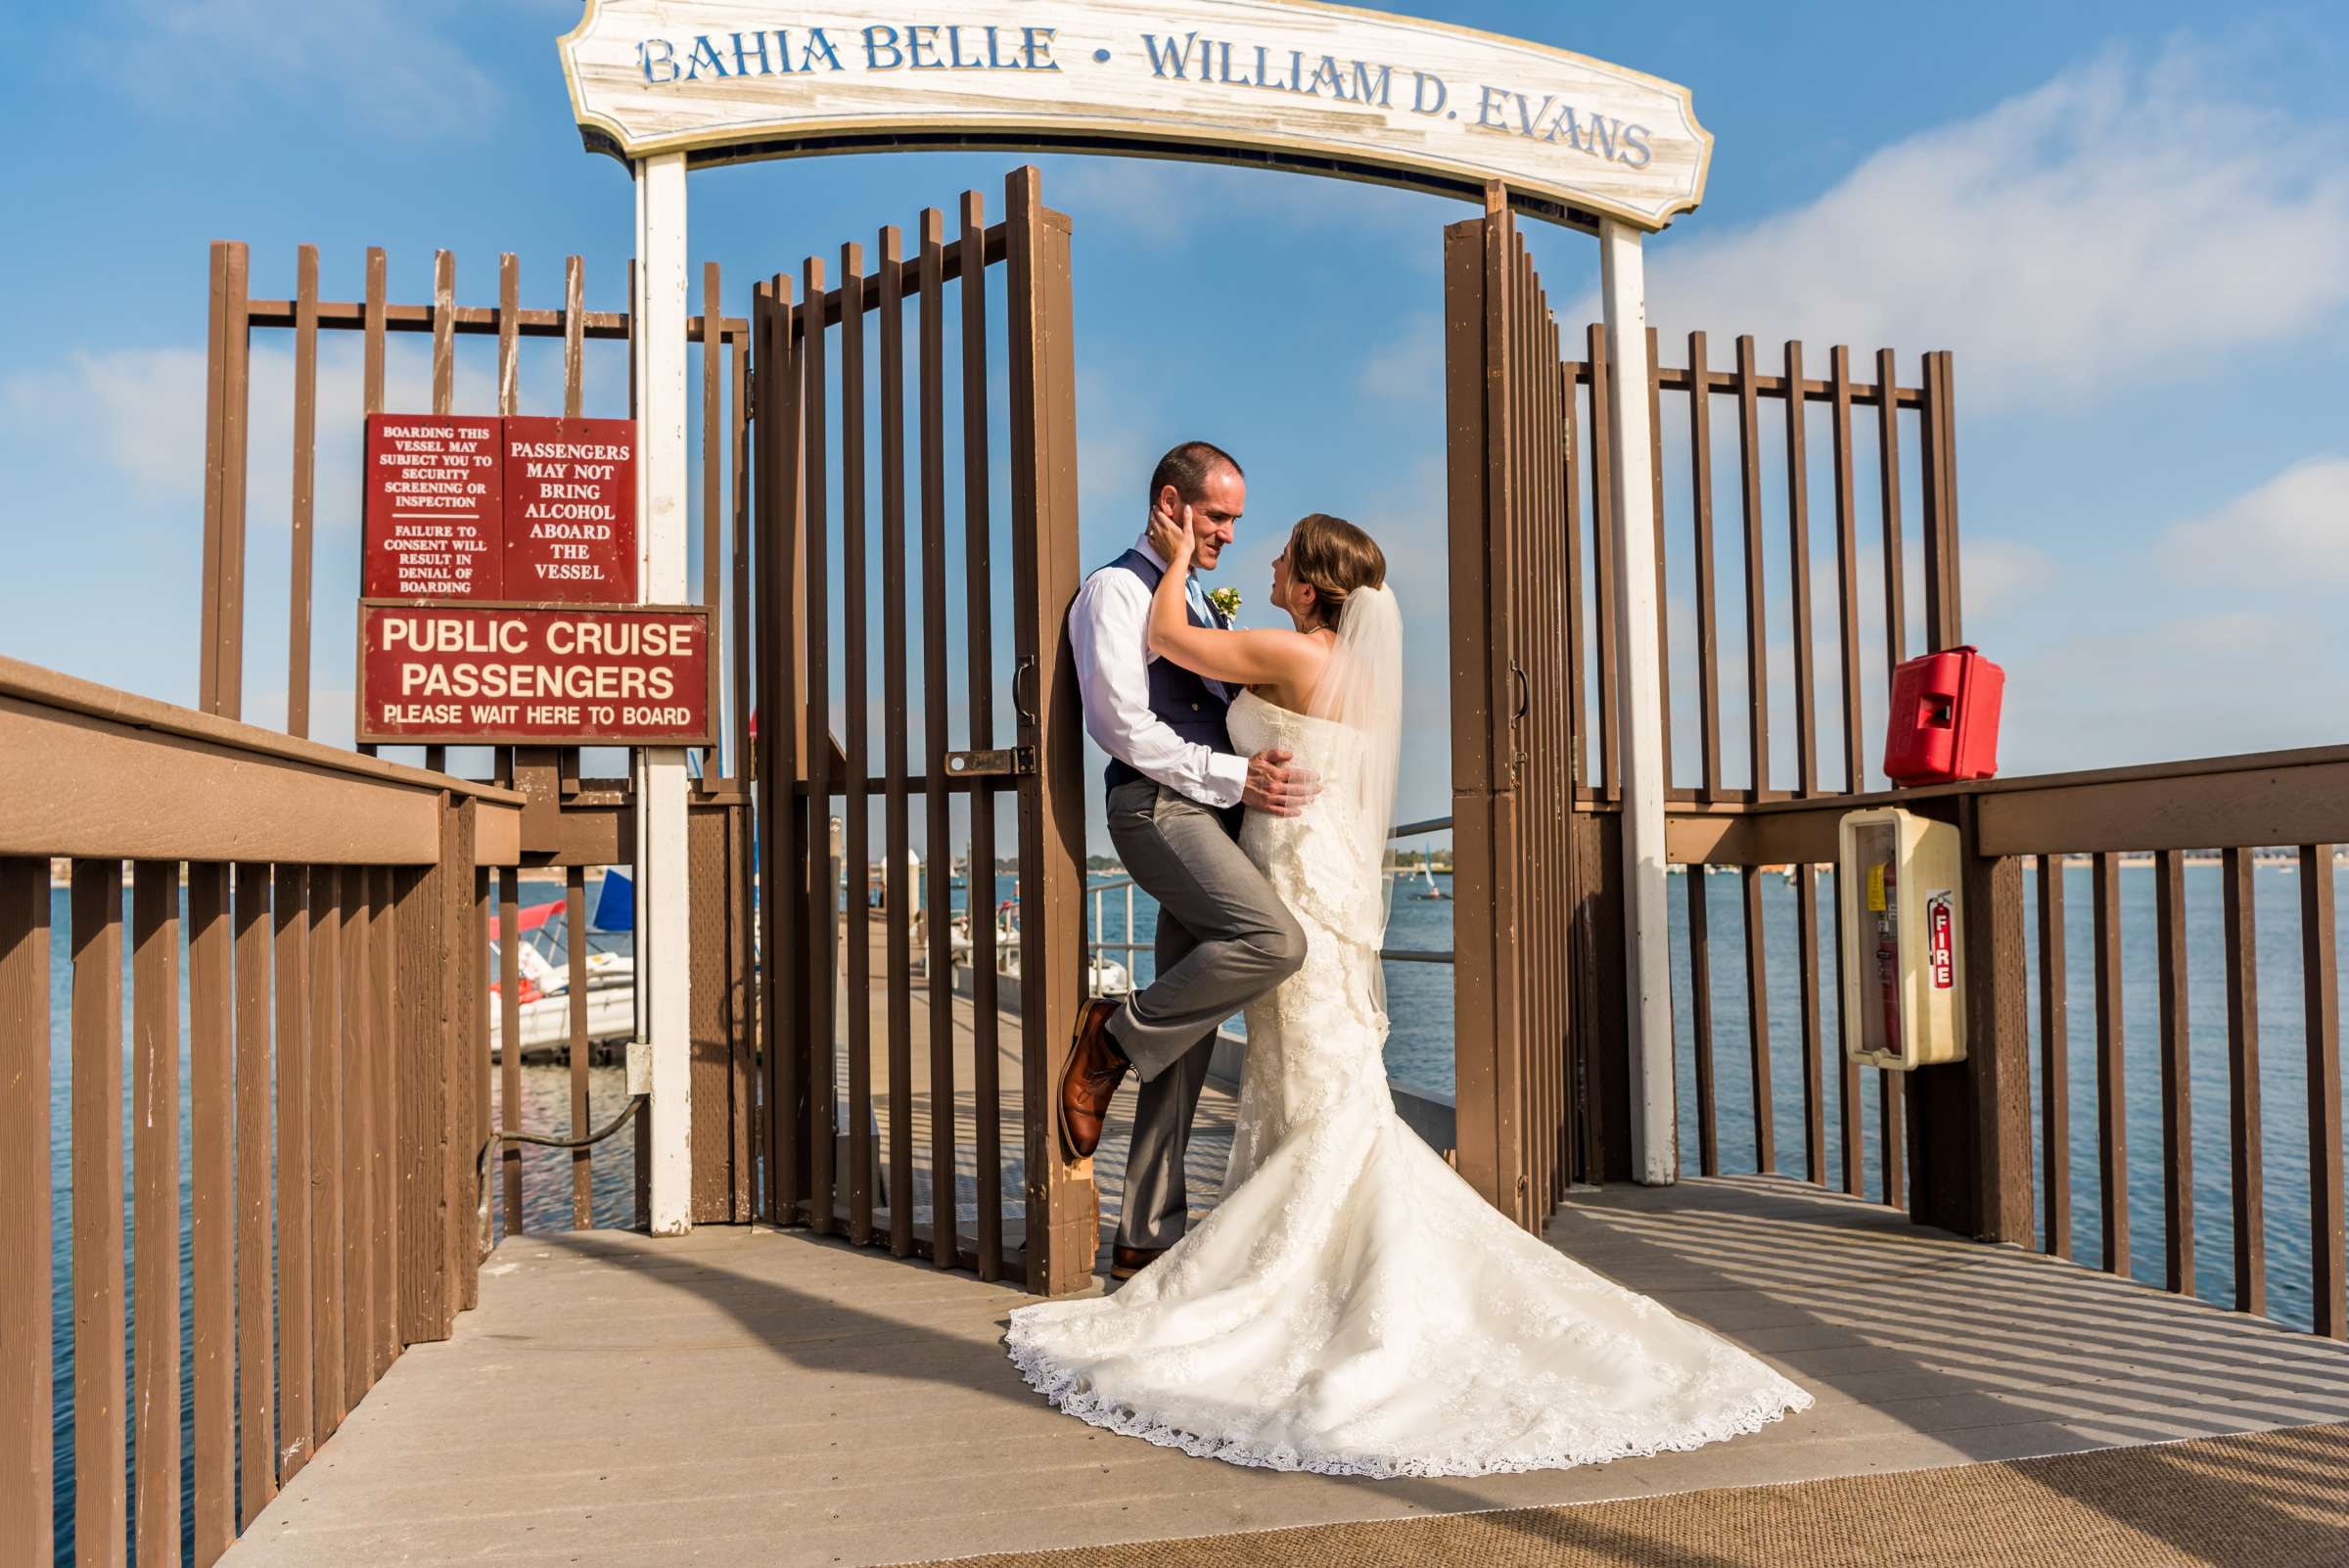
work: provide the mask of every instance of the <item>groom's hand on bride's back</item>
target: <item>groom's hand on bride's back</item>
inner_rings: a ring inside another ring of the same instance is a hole
[[[1317,794],[1321,784],[1316,771],[1292,764],[1292,754],[1283,748],[1269,748],[1250,758],[1242,802],[1248,807],[1281,816],[1297,816]]]

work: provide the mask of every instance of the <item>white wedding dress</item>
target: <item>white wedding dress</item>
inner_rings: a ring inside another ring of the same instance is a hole
[[[1246,1010],[1248,1046],[1235,1135],[1221,1201],[1176,1247],[1111,1296],[1032,1305],[1012,1313],[1006,1346],[1027,1381],[1061,1409],[1098,1427],[1247,1466],[1366,1476],[1454,1476],[1552,1468],[1695,1447],[1751,1431],[1811,1403],[1810,1395],[1742,1350],[1580,1266],[1496,1212],[1397,1115],[1385,1079],[1377,954],[1385,923],[1382,873],[1341,792],[1327,790],[1299,817],[1248,812],[1240,842],[1305,929],[1309,954],[1299,973]],[[1331,779],[1361,763],[1362,732],[1242,694],[1228,714],[1232,746],[1245,755],[1279,744]]]

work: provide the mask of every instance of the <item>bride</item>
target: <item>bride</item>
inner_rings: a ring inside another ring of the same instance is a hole
[[[1576,1264],[1489,1206],[1394,1110],[1381,1056],[1387,1032],[1380,960],[1390,881],[1383,869],[1401,743],[1402,618],[1379,546],[1348,522],[1317,514],[1299,521],[1273,569],[1271,597],[1294,630],[1217,630],[1189,623],[1184,597],[1194,539],[1185,516],[1154,515],[1150,540],[1169,563],[1151,605],[1152,651],[1211,678],[1246,686],[1228,714],[1231,745],[1242,754],[1279,745],[1321,773],[1325,787],[1300,816],[1249,812],[1240,841],[1307,933],[1305,966],[1246,1013],[1248,1049],[1222,1202],[1175,1247],[1112,1296],[1033,1305],[1012,1313],[1006,1347],[1029,1383],[1064,1411],[1099,1427],[1248,1466],[1367,1476],[1453,1476],[1560,1467],[1692,1447],[1747,1432],[1811,1404],[1811,1396],[1742,1350]]]

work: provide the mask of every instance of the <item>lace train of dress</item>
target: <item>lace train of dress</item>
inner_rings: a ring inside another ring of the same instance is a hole
[[[1174,1250],[1112,1296],[1040,1304],[1015,1311],[1005,1344],[1027,1381],[1063,1410],[1099,1427],[1248,1466],[1367,1476],[1453,1476],[1550,1468],[1690,1448],[1751,1431],[1812,1403],[1810,1395],[1737,1347],[1585,1268],[1496,1212],[1397,1116],[1385,1080],[1375,972],[1382,918],[1378,866],[1364,866],[1327,792],[1301,817],[1249,816],[1241,841],[1308,933],[1305,967],[1246,1012],[1249,1045],[1223,1200]],[[1232,742],[1243,753],[1279,743],[1335,776],[1354,733],[1244,694],[1230,711]]]

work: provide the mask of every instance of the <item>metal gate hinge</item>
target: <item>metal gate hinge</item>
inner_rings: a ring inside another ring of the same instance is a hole
[[[957,776],[1031,776],[1037,772],[1036,749],[1033,745],[1004,749],[947,753],[946,763],[948,773]]]

